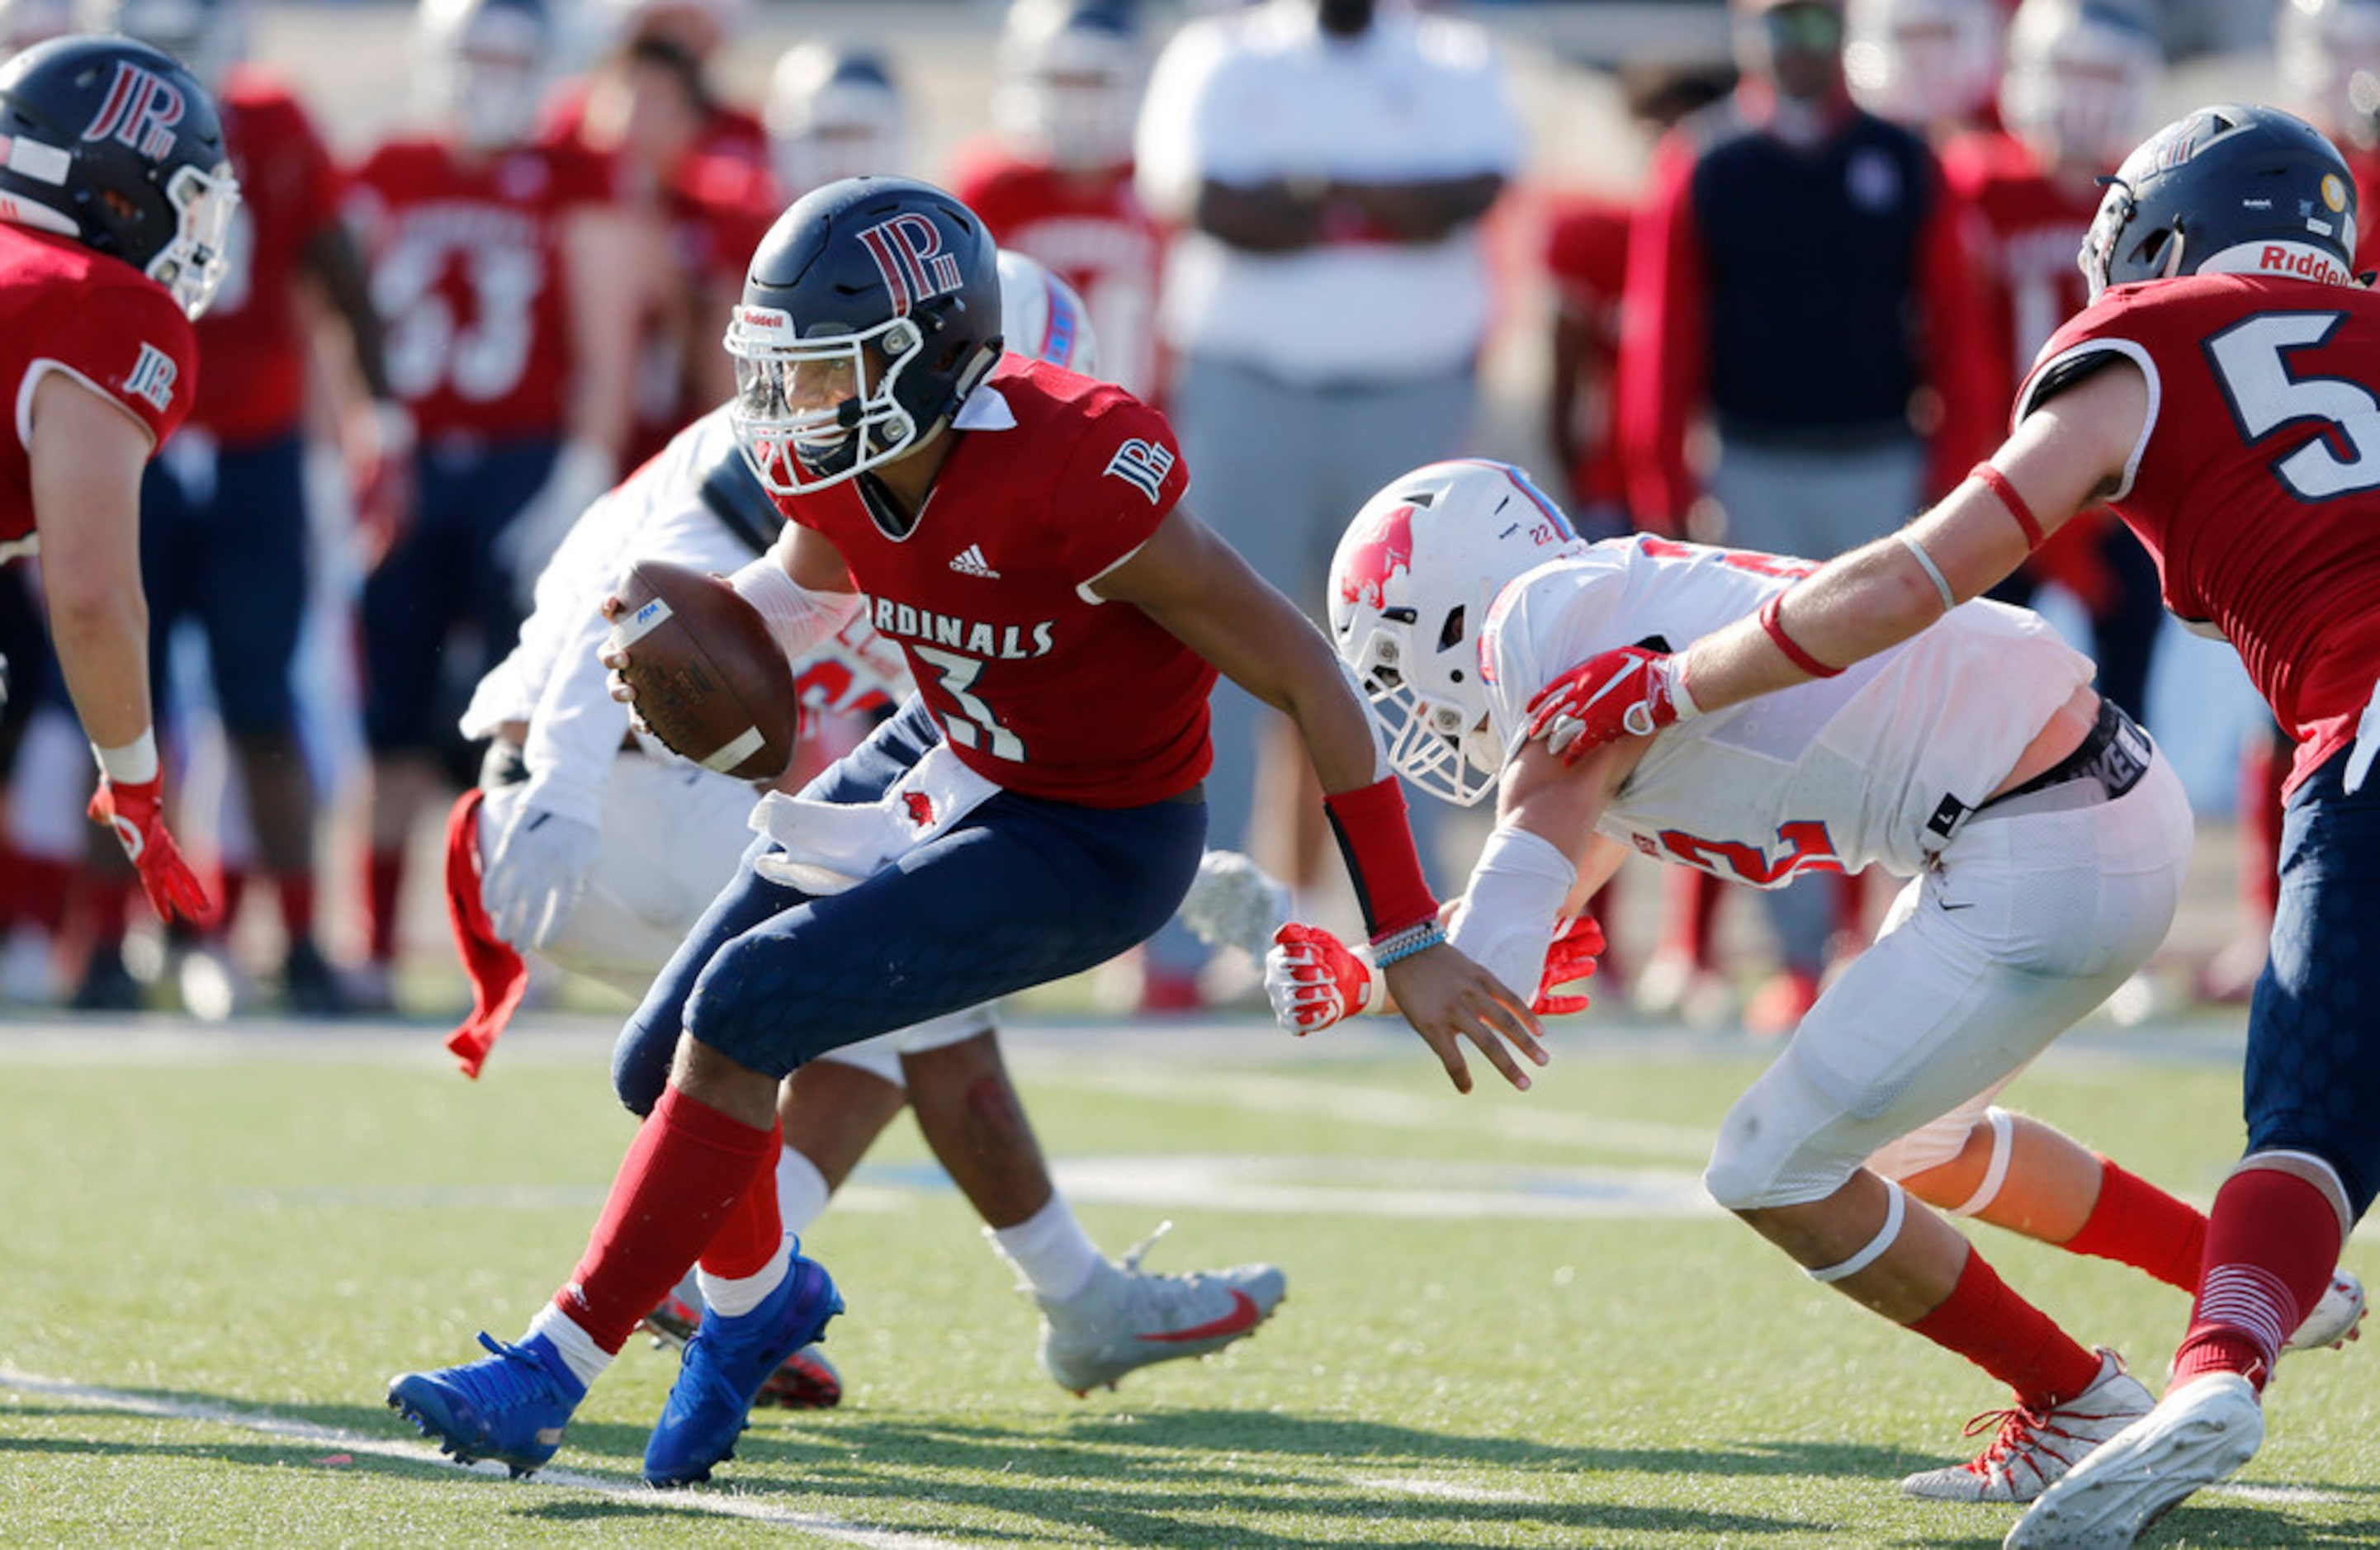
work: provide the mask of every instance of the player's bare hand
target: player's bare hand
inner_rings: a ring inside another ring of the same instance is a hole
[[[1473,1085],[1462,1041],[1468,1039],[1514,1088],[1526,1091],[1532,1081],[1514,1057],[1515,1050],[1540,1068],[1548,1062],[1541,1029],[1527,1002],[1459,950],[1442,942],[1389,966],[1381,972],[1400,1011],[1437,1054],[1457,1091],[1468,1093]]]

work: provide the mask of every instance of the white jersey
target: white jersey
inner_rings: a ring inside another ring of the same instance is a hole
[[[610,768],[630,730],[628,707],[610,698],[606,671],[596,656],[611,627],[599,610],[632,558],[652,558],[727,575],[752,561],[759,552],[702,500],[702,481],[722,459],[738,456],[724,405],[693,422],[643,466],[586,510],[538,578],[533,610],[512,652],[480,683],[459,726],[467,738],[485,738],[505,721],[527,721],[528,805],[600,826]],[[797,688],[809,710],[845,710],[871,693],[904,699],[911,687],[903,658],[873,636],[863,612],[844,632],[795,666]],[[639,745],[657,757],[674,758],[657,743],[644,737]]]
[[[1977,599],[1900,646],[1824,678],[1689,721],[1661,732],[1606,808],[1597,827],[1647,854],[1768,889],[1808,872],[1852,871],[1876,863],[1902,877],[1919,873],[1959,819],[1999,785],[2054,712],[2092,678],[2094,667],[2031,612]],[[1508,752],[1517,750],[1530,699],[1551,680],[1600,651],[1631,645],[1672,651],[1751,613],[1814,565],[1796,561],[1640,536],[1597,543],[1524,575],[1499,595],[1482,642],[1493,729]]]

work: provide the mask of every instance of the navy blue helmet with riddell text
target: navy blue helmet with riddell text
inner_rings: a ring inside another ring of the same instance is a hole
[[[736,360],[737,394],[731,418],[737,438],[765,485],[781,495],[819,490],[921,447],[946,426],[965,396],[1000,359],[1002,323],[996,246],[975,212],[940,188],[904,177],[856,177],[835,182],[801,198],[782,214],[757,248],[723,343]]]
[[[225,274],[224,244],[238,198],[216,108],[190,70],[156,48],[121,36],[70,35],[38,44],[0,63],[0,220],[67,236],[132,265],[164,285],[193,319],[212,299]]]
[[[2357,203],[2354,178],[2337,148],[2306,122],[2271,106],[2219,104],[2196,111],[2161,129],[2133,151],[2112,178],[2078,259],[2094,295],[2113,285],[2208,272],[2276,273],[2338,280],[2349,279],[2356,240]]]

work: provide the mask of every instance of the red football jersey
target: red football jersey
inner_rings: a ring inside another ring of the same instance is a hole
[[[119,260],[100,255],[72,240],[0,223],[0,396],[14,408],[14,433],[0,436],[0,559],[24,551],[11,547],[35,532],[28,448],[32,385],[39,372],[60,369],[106,394],[141,422],[160,445],[188,414],[196,383],[197,345],[190,321],[164,288]]]
[[[2357,147],[2350,142],[2338,145],[2350,168],[2358,193],[2358,236],[2353,266],[2358,273],[2369,272],[2380,267],[2380,148]]]
[[[387,326],[385,347],[391,385],[412,410],[424,438],[455,433],[485,438],[540,437],[560,434],[574,361],[559,242],[563,222],[575,209],[611,199],[609,174],[600,159],[569,146],[523,147],[468,163],[433,139],[403,138],[379,147],[354,176],[348,200],[366,254],[375,299]]]
[[[654,321],[640,341],[628,462],[638,463],[659,452],[679,430],[716,405],[717,394],[691,392],[684,353],[688,347],[716,354],[726,314],[740,297],[752,253],[784,206],[767,167],[729,156],[692,155],[683,161],[662,203],[678,287],[675,316]]]
[[[244,65],[233,70],[219,99],[228,151],[242,193],[226,246],[227,269],[221,289],[198,324],[198,338],[206,368],[206,389],[189,418],[229,445],[255,444],[289,434],[299,423],[309,345],[294,284],[304,248],[337,216],[342,184],[332,157],[302,107],[276,78]]]
[[[2086,305],[2089,291],[2076,258],[2105,191],[2095,186],[2070,187],[2047,176],[2022,144],[2005,136],[1970,135],[1953,141],[1943,155],[1945,180],[1970,217],[1970,248],[1987,297],[1987,323],[1994,357],[2005,364],[2004,394],[2023,380],[2042,347],[2060,326]]]
[[[2157,561],[2166,605],[2185,621],[2211,624],[2230,642],[2282,726],[2300,744],[2289,789],[2349,741],[2380,675],[2380,296],[2361,288],[2272,275],[2203,274],[2112,288],[2057,333],[2016,402],[2020,419],[2090,356],[2112,351],[2136,362],[2150,379],[2150,418],[2124,488],[2110,503]]]
[[[1163,232],[1137,197],[1129,164],[1089,178],[1061,174],[1044,165],[1018,161],[987,139],[964,151],[953,176],[953,191],[980,216],[997,242],[1047,265],[1081,294],[1099,338],[1100,375],[1146,398],[1158,392],[1160,364],[1154,316],[1164,250]]]
[[[1105,809],[1143,805],[1180,793],[1203,777],[1210,763],[1207,703],[1216,671],[1135,606],[1095,601],[1084,587],[1143,545],[1181,497],[1188,477],[1164,418],[1111,385],[1010,354],[988,381],[996,402],[968,401],[971,421],[1004,409],[1014,424],[960,430],[916,526],[897,539],[880,528],[851,482],[779,502],[787,515],[835,542],[880,633],[900,643],[928,706],[963,762],[1009,790]]]
[[[1578,465],[1566,471],[1572,490],[1582,504],[1625,504],[1625,478],[1617,455],[1613,424],[1613,393],[1617,380],[1631,216],[1627,203],[1579,196],[1565,200],[1551,213],[1544,237],[1543,263],[1563,310],[1585,321],[1588,350],[1600,388],[1581,410],[1589,423],[1581,427]]]

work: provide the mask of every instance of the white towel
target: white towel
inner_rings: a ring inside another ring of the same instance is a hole
[[[772,881],[818,896],[845,891],[949,829],[1001,788],[995,782],[965,767],[946,745],[936,745],[876,802],[840,804],[769,793],[753,809],[748,827],[776,842],[782,852],[759,858],[755,871]]]

